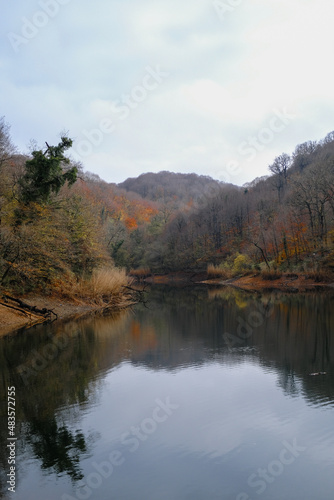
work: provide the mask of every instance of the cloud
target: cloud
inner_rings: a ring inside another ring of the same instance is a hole
[[[115,119],[110,106],[143,82],[148,67],[159,67],[170,75],[133,110],[125,120],[116,119],[115,130],[104,138],[83,160],[84,166],[109,181],[119,181],[147,170],[195,171],[200,174],[217,176],[231,160],[241,164],[241,173],[235,177],[236,182],[243,183],[267,172],[268,162],[283,151],[291,152],[297,143],[310,139],[319,139],[334,128],[332,119],[333,101],[333,77],[330,60],[334,39],[331,20],[334,12],[334,5],[328,0],[317,3],[310,0],[253,0],[236,5],[221,18],[215,9],[212,1],[140,0],[99,0],[95,2],[72,0],[60,5],[56,15],[16,52],[10,44],[8,33],[22,34],[24,19],[33,22],[43,0],[20,0],[14,5],[5,3],[0,22],[4,42],[0,48],[1,82],[0,111],[12,125],[13,139],[23,150],[31,137],[42,143],[57,138],[60,130],[67,128],[77,143],[84,138],[83,131],[96,129],[104,118]],[[250,161],[238,154],[240,144],[266,127],[275,110],[285,108],[295,115],[294,121]]]

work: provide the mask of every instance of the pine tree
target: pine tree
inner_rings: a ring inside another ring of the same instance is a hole
[[[50,146],[46,143],[47,147],[46,151],[38,150],[32,152],[32,159],[26,161],[26,171],[19,181],[20,189],[21,190],[20,197],[23,203],[35,202],[40,203],[49,203],[52,192],[57,194],[63,185],[68,181],[69,185],[74,184],[77,178],[77,174],[78,170],[76,166],[66,169],[66,166],[70,164],[70,160],[64,156],[65,151],[71,147],[73,142],[67,137],[63,136],[60,143],[56,146]]]

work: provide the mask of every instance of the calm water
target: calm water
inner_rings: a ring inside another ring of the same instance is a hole
[[[5,497],[20,500],[217,500],[332,500],[334,491],[334,294],[252,294],[231,289],[193,288],[177,289],[158,287],[150,290],[148,308],[140,304],[130,311],[111,317],[97,317],[39,327],[18,335],[0,339],[1,387],[1,489]],[[8,386],[16,387],[16,494],[7,492],[8,457],[5,401]]]

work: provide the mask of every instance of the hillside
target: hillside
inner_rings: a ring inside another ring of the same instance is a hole
[[[136,179],[130,179],[121,185],[156,200],[158,212],[144,232],[137,233],[136,267],[149,267],[154,271],[203,270],[211,264],[210,271],[212,275],[227,277],[253,272],[267,273],[268,279],[275,279],[283,272],[303,272],[317,280],[330,277],[334,266],[334,134],[332,131],[320,142],[309,141],[296,146],[294,153],[290,156],[284,153],[275,158],[268,168],[268,175],[253,181],[242,187],[223,184],[202,176],[165,173],[155,174],[145,174]],[[187,196],[192,198],[191,203],[185,204],[175,203],[175,199],[188,200]]]
[[[334,132],[318,142],[311,141],[298,145],[291,157],[282,152],[268,167],[268,176],[261,177],[242,187],[221,183],[206,176],[166,172],[141,174],[137,179],[128,179],[119,185],[107,183],[94,174],[84,172],[81,166],[70,161],[63,153],[73,142],[67,138],[62,138],[62,142],[26,156],[18,153],[10,138],[8,126],[0,119],[0,285],[3,290],[13,290],[19,293],[39,290],[66,295],[78,293],[79,285],[87,291],[90,282],[101,268],[124,268],[133,274],[164,273],[175,271],[209,271],[210,276],[229,278],[249,273],[267,273],[268,279],[275,279],[281,272],[306,273],[319,280],[330,275],[334,269]]]
[[[118,184],[118,187],[124,189],[128,192],[134,192],[140,195],[142,198],[157,202],[179,201],[185,204],[197,200],[205,193],[220,188],[222,184],[208,176],[193,174],[185,174],[164,171],[157,173],[145,173],[136,178],[129,178],[122,183]]]

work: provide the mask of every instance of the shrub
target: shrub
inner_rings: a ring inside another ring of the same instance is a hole
[[[326,270],[319,270],[317,271],[311,271],[306,274],[306,278],[312,280],[317,283],[322,283],[320,282],[327,283],[333,281],[333,275],[330,271]]]
[[[261,276],[263,280],[273,281],[278,279],[281,278],[282,274],[280,271],[276,270],[264,270],[261,272]]]
[[[251,270],[252,268],[252,264],[251,260],[248,256],[243,254],[240,254],[235,257],[233,264],[233,272],[236,274],[240,274]]]
[[[208,264],[207,269],[208,279],[212,279],[219,278],[226,279],[231,278],[232,274],[231,271],[220,266],[216,266],[212,264]]]
[[[324,265],[330,269],[334,270],[334,251],[332,250],[326,257],[324,260]]]

